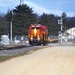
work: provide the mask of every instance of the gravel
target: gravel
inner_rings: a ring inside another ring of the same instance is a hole
[[[4,50],[0,50],[0,56],[12,56],[22,54],[24,54],[30,51],[33,51],[39,48],[37,47],[33,46],[35,47],[28,47],[17,49],[10,49]]]

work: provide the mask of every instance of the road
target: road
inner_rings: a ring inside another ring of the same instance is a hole
[[[28,55],[24,55],[22,56],[16,57],[5,62],[0,63],[0,75],[75,75],[75,47],[73,46],[57,46],[53,47],[50,47],[38,50],[39,51],[34,51],[34,52]]]

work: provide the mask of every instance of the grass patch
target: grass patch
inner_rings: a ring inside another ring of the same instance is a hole
[[[10,56],[0,56],[0,63],[11,59],[12,58],[21,56],[30,54],[34,51],[32,49],[31,51],[27,51],[21,54]]]
[[[11,59],[15,57],[17,57],[25,55],[30,54],[29,52],[31,51],[27,51],[21,54],[10,56],[0,56],[0,63]]]
[[[0,62],[1,62],[11,59],[13,56],[0,56]]]

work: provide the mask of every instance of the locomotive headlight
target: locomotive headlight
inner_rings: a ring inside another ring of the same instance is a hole
[[[40,40],[39,36],[38,39],[39,40]]]
[[[33,40],[32,36],[31,39],[32,40]]]

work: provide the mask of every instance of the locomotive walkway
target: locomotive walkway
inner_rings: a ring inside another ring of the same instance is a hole
[[[7,61],[0,63],[0,75],[75,75],[75,46],[53,46],[55,47],[50,47],[38,50],[28,55],[24,55],[19,57],[16,57]]]

